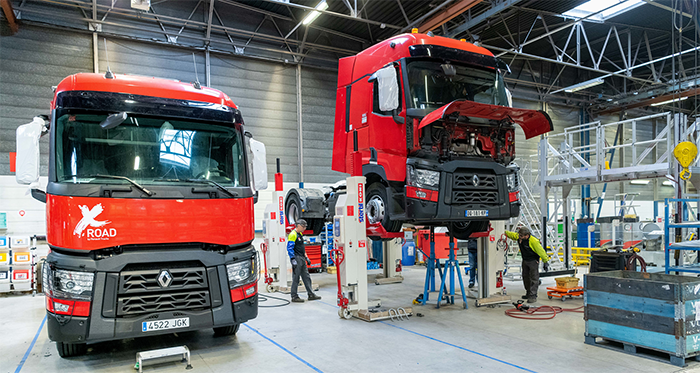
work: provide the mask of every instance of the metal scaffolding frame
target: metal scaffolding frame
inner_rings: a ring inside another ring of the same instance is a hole
[[[664,178],[671,174],[677,180],[677,167],[672,167],[671,154],[678,139],[685,139],[689,130],[677,132],[679,128],[686,128],[680,117],[674,118],[670,112],[652,115],[604,124],[598,121],[565,128],[563,133],[542,137],[538,147],[541,224],[551,234],[543,235],[543,246],[550,246],[555,253],[563,251],[563,266],[568,269],[572,268],[571,254],[572,218],[574,214],[572,201],[569,195],[574,186],[652,178]],[[654,138],[649,140],[638,140],[637,135],[637,123],[646,120],[665,120],[667,125],[653,134]],[[631,133],[631,139],[610,145],[606,140],[611,130],[615,130],[615,136],[626,131]],[[632,155],[629,163],[620,155],[620,162],[611,163],[606,159],[609,153],[623,150]],[[581,144],[580,138],[582,133],[586,134],[597,141],[593,144]],[[563,226],[562,232],[557,231],[560,220]],[[660,144],[666,149],[663,153],[659,152]],[[554,206],[550,201],[550,193],[554,198]]]

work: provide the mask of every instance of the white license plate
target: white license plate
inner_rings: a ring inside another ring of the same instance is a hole
[[[162,320],[148,321],[142,323],[142,331],[145,332],[163,330],[189,327],[189,317],[172,319]]]
[[[465,213],[465,217],[487,217],[488,215],[488,210],[466,210]]]

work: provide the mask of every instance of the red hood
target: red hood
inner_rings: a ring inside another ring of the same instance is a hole
[[[522,109],[487,104],[483,104],[465,100],[456,100],[432,112],[423,118],[420,123],[419,129],[440,120],[443,120],[447,117],[456,112],[463,116],[487,119],[500,121],[505,119],[519,125],[523,130],[527,139],[552,131],[553,127],[551,119],[546,112],[538,110]]]
[[[253,198],[219,199],[137,199],[115,198],[77,197],[47,195],[47,233],[48,243],[53,246],[77,250],[92,250],[123,245],[202,242],[223,245],[233,245],[254,240],[253,213]]]

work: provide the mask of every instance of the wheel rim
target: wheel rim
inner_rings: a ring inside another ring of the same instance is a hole
[[[287,219],[291,225],[294,225],[298,218],[299,212],[296,203],[290,203],[288,211],[288,214]]]
[[[370,224],[382,223],[384,219],[385,215],[385,205],[383,200],[379,196],[375,195],[367,202],[366,209],[367,218]]]

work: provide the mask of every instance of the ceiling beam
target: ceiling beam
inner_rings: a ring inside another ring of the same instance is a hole
[[[425,33],[433,30],[448,22],[481,2],[483,0],[461,0],[441,12],[438,13],[429,19],[425,21],[418,27],[419,33]]]
[[[0,6],[2,9],[9,26],[12,34],[18,33],[18,25],[16,17],[10,0],[0,0]]]
[[[491,8],[461,24],[451,31],[444,36],[452,38],[466,31],[493,16],[512,6],[521,1],[522,0],[504,0],[498,3],[492,2],[494,4]]]
[[[351,20],[372,24],[378,26],[382,26],[382,25],[386,28],[401,30],[403,27],[371,20],[365,19],[358,17],[354,17],[350,15],[334,12],[326,10],[318,10],[313,7],[303,5],[290,2],[288,3],[284,3],[285,6],[301,9],[308,11],[316,11],[322,14],[328,15]],[[277,0],[262,0],[264,1],[274,3],[280,5],[281,3]]]
[[[676,99],[687,97],[692,97],[700,95],[700,88],[695,88],[684,91],[672,93],[645,100],[644,100],[626,105],[616,105],[607,109],[597,112],[599,114],[608,114],[618,112],[622,110],[627,110],[636,108],[649,106],[653,104],[671,100]]]
[[[423,15],[419,18],[413,21],[408,25],[400,30],[399,33],[407,32],[416,26],[422,23],[422,22],[430,17],[452,2],[452,0],[446,0],[442,2],[442,3],[435,7],[427,13]]]

